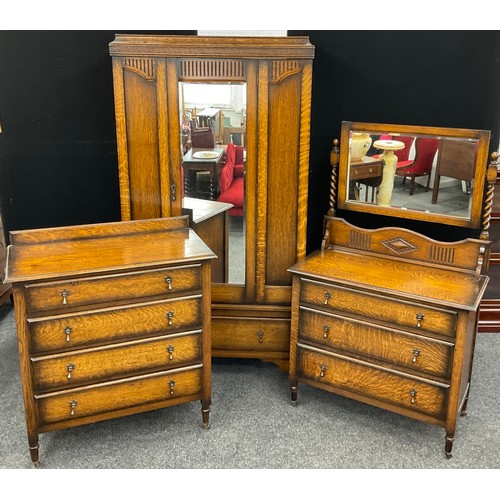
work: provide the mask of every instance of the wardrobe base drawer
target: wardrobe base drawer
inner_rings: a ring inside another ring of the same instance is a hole
[[[105,413],[158,402],[178,399],[201,394],[203,378],[202,373],[202,365],[198,365],[189,368],[167,371],[115,381],[41,395],[35,395],[38,426],[42,426]]]
[[[299,345],[297,361],[297,377],[312,380],[332,387],[354,392],[404,408],[441,419],[445,417],[448,394],[448,385],[429,382],[406,375],[402,373],[390,370],[343,356]]]
[[[290,321],[286,319],[264,318],[258,318],[212,317],[212,350],[229,350],[240,351],[249,350],[259,352],[289,352],[290,332]]]

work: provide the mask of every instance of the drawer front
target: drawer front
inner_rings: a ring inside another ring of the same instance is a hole
[[[326,308],[327,310],[351,313],[378,321],[383,321],[406,328],[411,328],[419,331],[439,334],[454,337],[457,320],[457,312],[422,305],[404,301],[377,296],[377,295],[328,284],[303,279],[301,289],[301,302]]]
[[[107,342],[124,340],[158,333],[171,333],[184,329],[194,329],[202,324],[201,311],[201,295],[179,299],[166,300],[148,304],[119,307],[85,313],[80,313],[28,320],[30,328],[30,348],[32,354],[52,350],[69,349]]]
[[[316,311],[301,306],[299,333],[299,338],[305,340],[321,344],[329,348],[339,349],[381,360],[398,365],[445,378],[450,378],[453,351],[453,343],[442,342],[420,336],[382,327],[376,325],[334,315]]]
[[[148,271],[144,271],[91,278],[85,278],[68,281],[60,281],[48,284],[38,285],[28,285],[26,288],[28,312],[33,313],[74,307],[78,307],[123,300],[131,300],[143,298],[153,298],[181,292],[200,290],[201,286],[201,280],[200,265],[171,267]]]
[[[167,369],[182,364],[201,362],[201,331],[195,333],[165,336],[99,348],[76,351],[70,353],[41,357],[32,359],[34,386],[36,391],[58,388],[59,389],[78,384],[85,384],[102,380]]]
[[[169,401],[188,396],[194,396],[201,394],[202,384],[202,374],[201,367],[185,371],[160,372],[156,374],[97,385],[79,389],[56,392],[41,396],[35,396],[36,402],[38,424],[43,425],[66,421],[82,417],[87,417],[117,410],[121,410],[147,404]]]
[[[290,320],[264,318],[260,319],[250,318],[232,318],[212,318],[212,349],[229,350],[247,350],[263,352],[289,352],[290,338]]]
[[[350,180],[364,179],[376,177],[381,177],[382,173],[382,169],[379,163],[375,165],[357,166],[354,168],[351,167],[350,172]]]
[[[439,418],[445,418],[448,388],[413,379],[403,375],[383,370],[373,365],[356,361],[346,357],[332,356],[307,349],[299,345],[297,363],[297,372],[299,377],[322,383],[332,387],[347,390],[401,407]]]

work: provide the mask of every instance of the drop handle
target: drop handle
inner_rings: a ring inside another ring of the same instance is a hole
[[[70,326],[66,326],[63,331],[66,336],[66,342],[69,343],[70,341],[70,336],[72,332],[72,328]]]
[[[173,322],[174,312],[172,311],[168,311],[166,315],[168,322],[168,326],[172,326]]]
[[[422,320],[423,321],[425,317],[424,314],[420,313],[417,313],[416,316],[417,324],[417,328],[421,328],[422,324]]]
[[[173,280],[171,276],[166,276],[165,279],[166,285],[167,283],[168,290],[172,290],[172,282]]]
[[[67,374],[67,378],[69,381],[72,377],[72,372],[73,372],[75,368],[75,364],[71,363],[66,366]]]
[[[324,326],[323,324],[323,338],[327,338],[331,327],[329,325],[325,324]]]
[[[412,363],[416,363],[417,361],[417,359],[420,354],[420,350],[416,348],[413,349],[413,354]]]
[[[168,383],[170,391],[169,393],[172,397],[174,394],[174,392],[175,382],[176,381],[172,380]]]
[[[324,377],[326,369],[327,369],[327,366],[323,364],[321,364],[320,367],[320,372],[319,376],[320,378]]]
[[[410,389],[409,393],[410,393],[411,400],[411,404],[415,404],[416,402],[416,397],[417,393],[415,389]]]
[[[67,290],[62,290],[60,293],[62,299],[62,303],[63,305],[67,305],[67,299],[70,294],[71,293]]]
[[[73,416],[75,415],[76,405],[77,407],[78,402],[75,400],[73,400],[69,402],[70,411],[70,415]]]
[[[323,304],[326,305],[327,305],[329,300],[332,296],[330,292],[328,290],[324,292],[324,296],[325,298]]]
[[[258,340],[259,338],[259,343],[263,343],[264,339],[264,331],[260,330],[257,332]]]
[[[167,347],[167,351],[169,354],[169,360],[173,360],[173,356],[174,346],[171,346],[171,345]]]

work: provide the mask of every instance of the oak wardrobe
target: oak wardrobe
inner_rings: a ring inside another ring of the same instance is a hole
[[[288,368],[291,294],[291,276],[287,269],[306,255],[306,238],[312,69],[314,50],[307,37],[228,37],[117,35],[110,45],[113,67],[121,208],[122,220],[168,217],[182,214],[185,182],[182,160],[189,143],[189,133],[200,125],[200,116],[212,118],[218,148],[226,149],[227,137],[235,138],[234,130],[242,130],[245,157],[243,170],[244,194],[243,216],[229,216],[229,277],[223,282],[212,282],[212,355],[218,357],[256,358],[276,363],[284,369]],[[237,105],[230,111],[213,101],[205,110],[195,107],[189,93],[200,90],[206,84],[216,86],[236,97]],[[223,158],[214,170],[219,176],[224,164]],[[232,233],[239,236],[239,244],[231,239]],[[232,268],[242,272],[231,275]]]

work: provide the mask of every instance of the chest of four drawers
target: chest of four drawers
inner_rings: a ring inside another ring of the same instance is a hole
[[[38,425],[42,427],[59,422],[71,423],[81,417],[120,410],[138,405],[171,402],[177,398],[201,394],[202,380],[200,369],[202,365],[203,325],[201,310],[201,265],[166,268],[142,272],[134,272],[70,281],[50,282],[26,286],[27,321],[30,337],[30,358]],[[138,391],[138,386],[149,388]]]
[[[211,398],[211,367],[210,346],[211,260],[215,255],[188,226],[188,219],[183,217],[47,229],[13,233],[13,244],[9,249],[8,279],[13,283],[18,341],[28,439],[32,461],[38,462],[39,433],[80,425],[197,400],[201,401],[203,426],[207,427]]]

